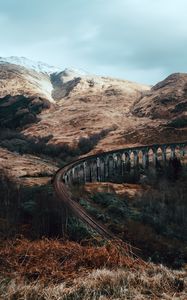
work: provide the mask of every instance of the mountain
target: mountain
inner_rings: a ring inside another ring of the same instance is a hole
[[[26,69],[25,67],[13,64],[7,63],[0,63],[0,99],[8,95],[14,96],[18,95],[31,96],[39,96],[43,97],[52,102],[54,101],[51,96],[51,92],[53,88],[48,74],[38,72],[30,69]]]
[[[40,63],[30,61],[24,58],[13,57],[0,60],[0,189],[1,211],[0,217],[1,263],[3,288],[0,292],[2,299],[15,296],[15,299],[26,297],[33,298],[54,294],[48,283],[52,283],[59,298],[71,296],[87,299],[88,295],[93,294],[93,286],[98,296],[106,295],[106,281],[111,296],[123,298],[130,295],[140,299],[153,295],[159,299],[163,297],[170,299],[170,294],[182,299],[186,299],[186,273],[180,269],[187,263],[185,232],[186,192],[185,171],[179,179],[174,172],[173,163],[166,168],[167,179],[161,167],[156,173],[150,168],[144,172],[140,166],[140,181],[136,172],[125,173],[125,179],[136,183],[115,184],[111,182],[101,183],[87,183],[85,187],[74,185],[67,193],[68,197],[72,192],[78,205],[82,203],[83,207],[117,236],[119,241],[114,248],[112,243],[103,246],[101,239],[94,235],[66,209],[62,207],[63,203],[57,199],[52,184],[55,172],[67,163],[83,155],[136,145],[187,140],[186,107],[187,85],[187,74],[173,74],[153,87],[124,80],[93,75],[79,70],[67,68],[63,70]],[[172,271],[162,265],[167,264],[181,271]],[[130,288],[124,291],[128,278]],[[149,260],[163,263],[160,267]],[[176,163],[176,170],[181,170],[180,165]],[[93,270],[93,274],[88,274],[88,268]],[[120,274],[122,263],[125,271]],[[141,285],[137,284],[137,278],[141,280]],[[64,257],[69,257],[69,261],[64,261]],[[121,237],[126,243],[119,242]],[[81,240],[81,244],[72,242]],[[120,261],[120,270],[116,269]],[[56,240],[62,237],[63,242]],[[146,258],[149,264],[143,262]],[[37,280],[37,286],[33,284]],[[66,241],[69,236],[70,242]]]
[[[63,71],[59,68],[52,67],[40,62],[34,62],[24,58],[11,57],[0,59],[0,127],[11,130],[15,129],[22,136],[9,137],[0,142],[0,146],[7,147],[10,151],[28,153],[31,143],[36,148],[35,143],[39,141],[40,145],[50,148],[54,156],[60,153],[59,147],[65,147],[71,160],[71,150],[81,155],[134,145],[144,145],[150,143],[180,141],[187,139],[186,107],[187,74],[173,74],[161,82],[152,87],[130,81],[93,75],[80,70],[67,68]],[[42,148],[37,153],[43,152]],[[45,153],[50,152],[45,148]]]
[[[180,114],[186,113],[187,103],[187,74],[176,73],[169,76],[164,80],[153,86],[149,92],[143,97],[133,105],[133,112],[138,116],[142,117],[143,116],[147,116],[153,119],[170,119],[179,115]]]
[[[135,102],[132,108],[133,114],[139,117],[148,117],[153,120],[163,120],[163,122],[167,122],[167,125],[172,127],[173,130],[178,128],[181,132],[182,130],[184,135],[186,138],[187,116],[187,74],[183,73],[176,73],[169,76],[164,80],[152,87],[150,91],[145,94],[141,99]]]
[[[151,87],[124,80],[120,80],[107,77],[101,77],[90,74],[74,69],[66,69],[60,72],[50,73],[38,72],[36,69],[26,68],[25,60],[13,58],[12,62],[1,59],[0,70],[0,105],[1,109],[0,116],[0,124],[4,126],[20,128],[27,136],[35,136],[44,137],[49,133],[53,135],[52,143],[66,143],[75,147],[81,137],[85,137],[100,132],[103,128],[111,132],[109,135],[113,136],[112,132],[115,131],[115,137],[119,138],[118,144],[125,142],[119,140],[123,133],[123,127],[131,126],[128,120],[129,110],[134,101],[140,98],[143,92],[149,90]],[[114,142],[109,142],[112,146]],[[37,62],[32,64],[36,66]],[[137,123],[134,119],[133,123]]]

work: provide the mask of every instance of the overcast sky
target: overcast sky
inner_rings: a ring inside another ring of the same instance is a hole
[[[174,72],[187,72],[187,0],[71,0],[0,0],[0,56],[24,56],[36,60],[40,60],[50,64],[64,67],[76,67],[92,73],[127,79],[150,84],[154,84]]]

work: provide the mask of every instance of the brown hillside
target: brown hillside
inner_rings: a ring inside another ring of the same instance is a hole
[[[187,114],[186,110],[187,108],[187,74],[176,73],[171,75],[164,80],[155,85],[145,96],[141,98],[141,100],[135,102],[133,106],[132,110],[134,114],[140,117],[148,117],[152,119],[161,119],[170,121],[174,119],[182,119],[186,120]]]
[[[72,148],[76,148],[81,138],[86,138],[96,134],[100,137],[89,152],[105,151],[116,148],[120,148],[132,145],[142,145],[147,143],[181,141],[187,139],[186,120],[186,104],[187,78],[187,74],[174,74],[170,76],[163,81],[151,88],[147,86],[124,80],[82,74],[77,71],[67,69],[62,72],[58,72],[50,74],[44,73],[21,66],[8,63],[0,63],[0,126],[12,129],[16,128],[28,138],[33,138],[37,139],[50,136],[48,144],[53,145],[60,145],[67,144]],[[21,143],[23,146],[24,141],[19,139],[12,144],[17,144]],[[3,147],[10,143],[9,139],[3,143]],[[105,134],[101,134],[104,128]]]

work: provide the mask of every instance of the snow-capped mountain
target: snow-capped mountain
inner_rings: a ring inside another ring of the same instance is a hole
[[[121,147],[136,143],[146,144],[151,143],[158,139],[159,142],[166,141],[177,140],[180,136],[185,140],[187,135],[187,128],[177,128],[178,124],[184,126],[186,121],[186,98],[187,74],[173,75],[154,87],[147,86],[126,80],[118,79],[90,74],[74,68],[56,68],[40,62],[35,62],[25,58],[11,57],[8,58],[0,58],[0,121],[3,125],[23,128],[25,134],[29,136],[44,136],[49,133],[53,135],[53,142],[57,144],[66,143],[72,147],[76,147],[76,142],[82,137],[86,137],[92,134],[100,132],[102,128],[107,129],[114,128],[114,132],[108,135],[98,146],[97,150],[107,149],[108,150],[117,145]],[[173,121],[176,126],[175,130],[167,123]]]
[[[9,64],[14,64],[18,66],[22,66],[28,69],[35,70],[33,71],[44,73],[49,75],[53,73],[61,73],[62,75],[63,76],[68,78],[71,77],[71,78],[78,77],[93,76],[97,77],[98,76],[89,73],[81,69],[76,68],[74,67],[62,68],[54,66],[52,66],[46,63],[40,61],[36,61],[29,59],[25,57],[9,56],[11,57],[0,57],[0,64],[8,63]]]
[[[83,93],[90,90],[90,87],[95,90],[99,90],[105,88],[114,84],[114,83],[121,87],[121,84],[126,90],[130,82],[115,79],[107,77],[101,77],[73,67],[67,68],[54,67],[42,62],[38,62],[24,57],[11,56],[9,57],[0,57],[0,98],[6,96],[8,92],[13,96],[20,95],[39,95],[46,98],[53,103],[66,97],[71,93],[72,94]]]
[[[61,69],[58,67],[51,66],[45,63],[38,61],[39,62],[31,60],[24,57],[21,57],[11,56],[9,57],[0,57],[0,64],[8,63],[17,65],[22,66],[28,69],[34,70],[38,72],[49,74],[56,73],[56,72],[60,72],[64,69]]]

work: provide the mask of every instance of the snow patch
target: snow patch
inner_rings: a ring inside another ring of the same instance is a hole
[[[51,95],[52,95],[53,86],[52,85],[50,81],[44,80],[40,80],[39,84],[42,91],[47,97],[47,98],[50,102],[55,103],[55,102]]]
[[[6,63],[13,64],[17,65],[22,66],[28,69],[34,70],[37,72],[45,73],[50,75],[50,74],[63,71],[61,69],[57,67],[51,66],[45,63],[38,61],[39,62],[31,60],[24,57],[20,57],[12,56],[10,57],[4,57],[6,58],[0,57],[0,64]]]
[[[27,75],[27,79],[37,88],[38,92],[38,93],[42,93],[50,102],[55,103],[54,99],[52,97],[53,86],[50,80],[49,76],[41,74],[41,76],[39,77],[34,78],[29,75]]]

